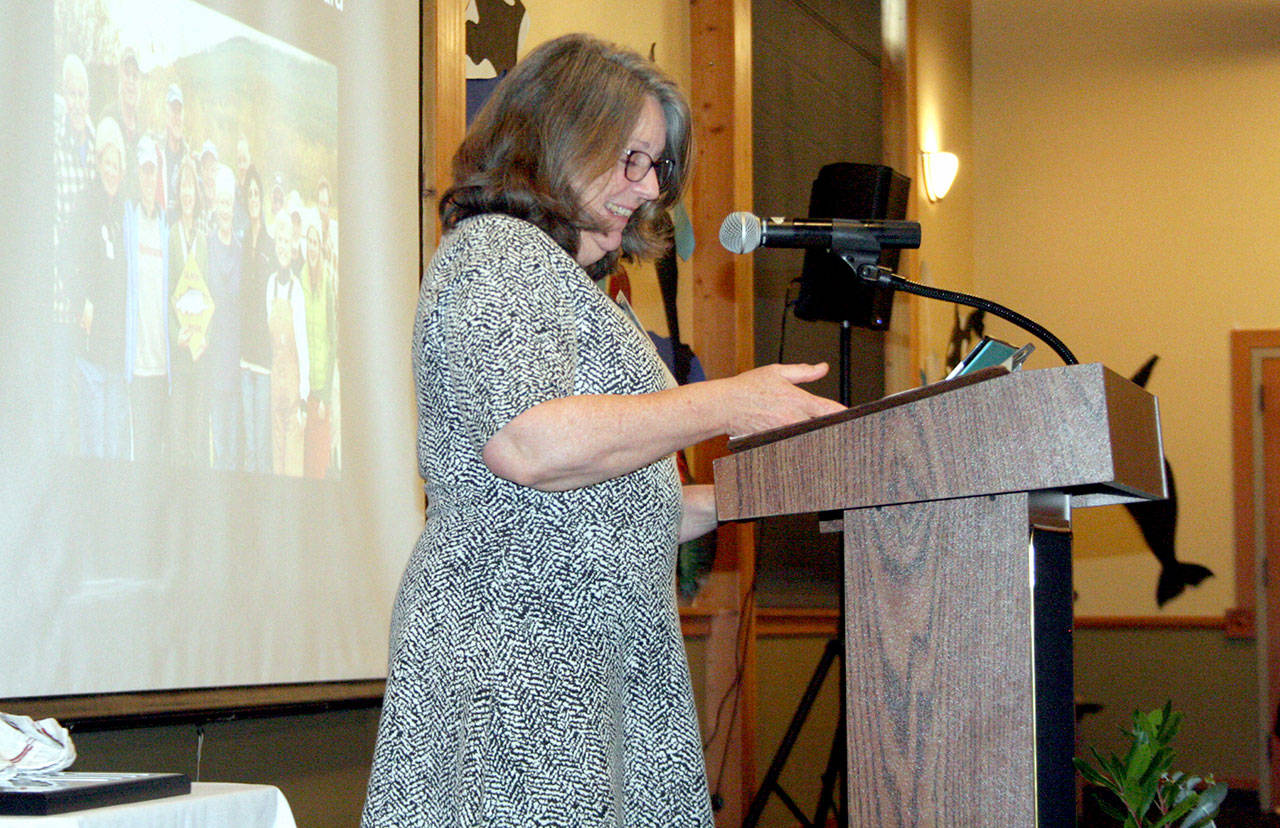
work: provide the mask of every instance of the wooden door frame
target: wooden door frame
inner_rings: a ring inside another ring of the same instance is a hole
[[[1233,468],[1236,605],[1227,611],[1225,618],[1227,636],[1245,638],[1255,636],[1256,583],[1255,562],[1258,554],[1259,534],[1255,516],[1259,473],[1254,461],[1256,443],[1260,438],[1255,432],[1254,413],[1258,407],[1256,392],[1258,373],[1254,358],[1259,354],[1273,350],[1280,354],[1280,330],[1239,330],[1231,332],[1230,343]]]
[[[1269,638],[1265,616],[1265,579],[1258,577],[1258,561],[1267,557],[1264,504],[1265,484],[1264,471],[1256,460],[1262,448],[1261,381],[1263,359],[1280,359],[1280,330],[1243,330],[1232,332],[1230,340],[1236,604],[1225,616],[1227,634],[1231,637],[1256,638],[1258,690],[1257,721],[1258,780],[1260,804],[1266,809],[1275,804],[1277,792],[1272,790],[1269,751],[1269,735],[1272,714],[1268,656]]]

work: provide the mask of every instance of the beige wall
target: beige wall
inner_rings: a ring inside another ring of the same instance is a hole
[[[1243,0],[1113,0],[1084,14],[1074,0],[976,0],[973,4],[973,154],[963,169],[973,189],[974,267],[977,290],[1042,322],[1070,345],[1082,362],[1100,361],[1127,375],[1154,353],[1162,357],[1149,387],[1160,399],[1167,454],[1177,475],[1180,496],[1179,557],[1209,566],[1218,576],[1166,606],[1165,613],[1214,616],[1234,605],[1228,343],[1231,329],[1280,327],[1280,238],[1273,229],[1280,167],[1271,157],[1279,120],[1274,102],[1280,95],[1280,51],[1274,39],[1280,7]],[[1154,587],[1157,570],[1122,508],[1076,513],[1079,614],[1155,614]],[[1036,365],[1054,365],[1052,355],[1042,353]]]
[[[1266,225],[1280,165],[1254,161],[1277,129],[1267,104],[1280,90],[1280,50],[1264,36],[1280,23],[1280,9],[1239,0],[1110,0],[1086,14],[1067,0],[915,0],[918,141],[959,154],[960,172],[951,194],[938,205],[916,201],[923,234],[919,279],[944,287],[970,290],[1033,317],[1066,341],[1083,362],[1100,361],[1127,375],[1154,353],[1162,356],[1149,387],[1161,400],[1166,446],[1178,480],[1181,504],[1180,557],[1210,566],[1218,576],[1167,605],[1163,614],[1215,616],[1234,605],[1228,390],[1228,336],[1231,328],[1280,327],[1280,302],[1273,287],[1279,243]],[[1122,751],[1119,729],[1132,709],[1153,709],[1168,700],[1187,715],[1178,745],[1180,767],[1250,785],[1258,777],[1253,641],[1229,641],[1217,630],[1082,629],[1076,634],[1076,696],[1104,707],[1081,724],[1079,744]],[[1158,567],[1123,509],[1114,507],[1075,512],[1077,613],[1086,616],[1157,615],[1154,594]],[[920,299],[918,314],[922,361],[934,380],[952,321],[948,306]],[[1020,343],[1031,337],[995,320],[989,332]],[[1040,344],[1033,368],[1060,363]]]
[[[655,43],[655,61],[675,79],[687,93],[689,86],[689,11],[687,3],[675,3],[658,0],[641,0],[634,2],[619,0],[522,0],[529,20],[524,51],[551,38],[570,32],[586,32],[614,42],[647,56]]]
[[[528,28],[522,46],[521,56],[537,44],[568,32],[586,32],[634,50],[648,57],[652,46],[656,63],[675,80],[685,94],[690,95],[690,62],[689,11],[687,3],[656,0],[625,2],[618,0],[523,0],[528,20]],[[662,306],[661,294],[651,263],[628,265],[637,315],[648,329],[664,335],[668,333]],[[688,319],[691,298],[692,276],[685,262],[680,262],[680,320]],[[714,239],[697,239],[698,244],[719,243]],[[691,331],[681,328],[682,338],[687,339]]]
[[[924,195],[923,178],[918,159],[909,174],[913,177],[913,196],[922,233],[917,273],[905,275],[932,286],[964,292],[973,292],[973,118],[971,101],[969,0],[932,0],[916,3],[915,25],[917,98],[916,102],[917,140],[921,151],[953,151],[960,159],[960,170],[948,195],[939,203],[930,203]],[[946,375],[945,360],[954,317],[952,305],[930,299],[915,299],[920,330],[918,374],[921,370],[929,381],[937,381]],[[960,319],[966,318],[969,311],[962,307]]]

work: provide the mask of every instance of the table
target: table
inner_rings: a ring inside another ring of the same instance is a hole
[[[281,792],[273,786],[230,783],[193,783],[190,794],[47,816],[0,816],[0,828],[178,828],[296,828],[290,807]]]

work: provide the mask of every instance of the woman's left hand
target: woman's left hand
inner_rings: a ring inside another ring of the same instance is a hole
[[[714,485],[704,484],[694,484],[683,486],[683,509],[678,542],[683,543],[701,536],[717,526],[715,491]]]

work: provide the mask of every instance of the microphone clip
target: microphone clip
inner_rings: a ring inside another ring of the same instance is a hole
[[[898,282],[902,280],[889,269],[882,267],[878,264],[879,256],[879,248],[877,244],[876,252],[863,251],[853,252],[832,250],[850,267],[860,281],[877,286],[892,289],[898,288]]]

